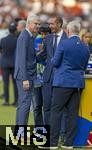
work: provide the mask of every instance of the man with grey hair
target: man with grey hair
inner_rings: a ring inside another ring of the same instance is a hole
[[[80,31],[81,27],[81,24],[76,20],[72,20],[74,21],[69,22],[67,26],[67,29],[70,33],[71,31],[73,35],[74,34],[78,35]]]
[[[24,20],[20,20],[19,22],[18,20],[17,27],[17,31],[19,35],[25,28],[26,26],[26,21]]]
[[[63,109],[66,108],[68,113],[67,112],[68,118],[67,116],[66,133],[66,138],[65,142],[63,146],[61,146],[62,148],[71,149],[73,148],[73,144],[77,129],[77,122],[78,110],[80,102],[80,89],[84,88],[85,83],[84,78],[84,73],[88,62],[89,54],[89,50],[87,46],[81,41],[78,35],[78,34],[80,30],[80,23],[74,20],[67,25],[67,30],[69,38],[63,41],[57,48],[54,56],[51,61],[52,65],[56,69],[54,74],[53,85],[52,101],[51,108],[50,130],[50,147],[54,149],[56,149],[58,145],[59,135],[60,132],[61,116],[63,113]],[[48,146],[44,148],[44,149],[49,147]]]
[[[14,77],[15,77],[18,89],[18,104],[16,118],[16,124],[19,125],[27,125],[29,112],[30,110],[30,106],[32,98],[32,94],[33,82],[36,76],[36,60],[35,56],[34,39],[34,33],[35,35],[38,30],[39,22],[40,21],[38,16],[34,15],[29,15],[27,19],[26,27],[24,31],[19,35],[17,43],[16,55],[15,66],[15,70]],[[24,132],[23,133],[23,128],[19,131],[19,135],[23,136]]]
[[[88,62],[89,54],[89,50],[87,46],[81,41],[78,35],[80,31],[81,27],[80,23],[78,21],[74,20],[70,22],[69,22],[67,26],[67,31],[69,38],[62,43],[62,45],[59,45],[56,51],[54,58],[52,58],[52,64],[56,69],[56,71],[54,75],[53,86],[53,92],[51,110],[51,145],[53,145],[53,142],[56,146],[58,143],[59,134],[60,126],[60,120],[63,110],[64,107],[66,107],[68,113],[67,122],[66,140],[63,147],[62,148],[72,149],[73,147],[74,137],[75,139],[77,128],[77,120],[78,112],[80,101],[80,89],[84,88],[85,83],[84,78],[84,73]]]

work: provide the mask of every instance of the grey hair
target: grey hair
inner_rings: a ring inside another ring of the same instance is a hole
[[[26,21],[25,20],[21,20],[17,23],[20,24],[25,28],[26,26]]]
[[[27,18],[26,26],[31,22],[33,22],[35,20],[40,20],[40,17],[34,14],[30,15],[30,13]]]
[[[77,34],[80,32],[81,28],[81,24],[78,22],[80,21],[74,20],[70,22],[69,22],[67,26],[67,30],[69,30],[69,31],[74,33]]]

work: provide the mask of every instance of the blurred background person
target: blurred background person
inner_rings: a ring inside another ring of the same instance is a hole
[[[1,39],[0,44],[0,49],[2,49],[1,60],[1,65],[3,72],[2,70],[3,75],[4,89],[4,93],[5,103],[4,101],[3,105],[9,105],[9,85],[10,75],[11,75],[13,83],[14,89],[14,102],[11,104],[16,106],[17,104],[18,95],[16,83],[14,77],[13,78],[14,72],[14,67],[15,55],[16,47],[17,39],[16,32],[17,34],[16,25],[13,21],[9,26],[9,31],[10,33],[5,37]]]
[[[87,29],[85,29],[80,32],[80,36],[83,42],[87,44],[89,48],[90,52],[91,55],[92,53],[92,32]]]
[[[0,42],[1,40],[1,39],[5,37],[9,34],[8,25],[6,22],[3,22],[2,25],[2,27],[0,27]],[[2,73],[1,60],[1,53],[2,49],[0,49],[0,80],[1,82],[3,78],[2,77]],[[4,93],[5,92],[1,92],[3,93],[0,93],[0,99],[4,99]],[[4,87],[3,86],[3,90],[4,91]]]
[[[17,29],[18,35],[25,29],[26,25],[26,21],[25,20],[21,20],[17,22]]]
[[[88,63],[87,68],[85,72],[85,74],[92,74],[92,70],[91,72],[92,66],[92,35],[91,31],[90,31],[87,29],[82,29],[80,32],[80,36],[82,41],[89,47],[90,53],[90,57]],[[81,91],[82,93],[82,90]]]
[[[37,61],[37,80],[35,81],[34,92],[33,109],[34,107],[33,111],[34,109],[34,119],[35,125],[43,125],[43,100],[42,92],[43,80],[43,72],[45,67],[46,61],[45,63],[46,58],[46,54],[43,48],[43,43],[45,39],[46,35],[50,34],[51,32],[51,30],[48,24],[46,23],[42,23],[39,28],[39,30],[35,40],[35,46]]]

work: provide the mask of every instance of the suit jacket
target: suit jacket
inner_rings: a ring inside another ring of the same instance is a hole
[[[84,79],[84,72],[86,68],[88,62],[89,54],[89,48],[82,42],[78,36],[73,36],[68,39],[62,42],[57,49],[54,57],[51,61],[53,66],[56,67],[55,73],[54,75],[53,86],[61,87],[78,88],[83,88],[85,84]]]
[[[19,36],[17,43],[16,55],[15,68],[14,77],[15,79],[26,80],[33,80],[36,75],[36,61],[34,43],[34,37],[28,33],[29,32],[25,29]]]
[[[47,53],[46,67],[45,68],[43,75],[43,81],[45,82],[49,82],[49,81],[53,76],[53,68],[51,64],[51,59],[54,55],[55,51],[53,47],[53,40],[54,34],[50,34],[46,37],[45,44],[45,49]],[[59,44],[62,43],[63,40],[67,38],[67,36],[65,32],[64,31],[60,40]]]
[[[1,59],[1,63],[0,63],[2,68],[10,67],[14,67],[15,53],[17,41],[17,37],[13,34],[10,34],[6,36],[7,37],[2,38],[0,43],[0,47],[2,50]]]

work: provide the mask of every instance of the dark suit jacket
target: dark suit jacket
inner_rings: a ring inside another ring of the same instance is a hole
[[[52,75],[53,77],[53,69],[51,63],[51,59],[54,55],[55,51],[53,47],[53,38],[54,34],[50,34],[46,37],[45,44],[45,49],[47,53],[46,67],[45,68],[43,75],[43,81],[45,82],[49,82],[49,81],[51,77]],[[59,44],[62,43],[63,40],[67,38],[67,36],[65,32],[64,31],[60,40]]]
[[[88,62],[89,56],[89,50],[88,46],[83,43],[78,36],[73,36],[68,39],[63,41],[59,46],[57,49],[55,54],[51,61],[54,67],[56,67],[55,73],[54,75],[53,86],[61,87],[78,88],[84,88],[85,83],[84,80],[84,72],[86,68]]]
[[[26,80],[33,80],[33,79],[36,75],[36,61],[34,45],[34,37],[30,35],[26,29],[20,34],[20,35],[17,42],[16,57],[15,66],[15,70],[14,77],[15,79]]]
[[[1,63],[0,63],[2,68],[10,67],[14,67],[14,60],[16,47],[17,41],[17,37],[13,34],[9,34],[9,35],[1,39],[0,45],[0,49],[2,49],[1,59]]]

